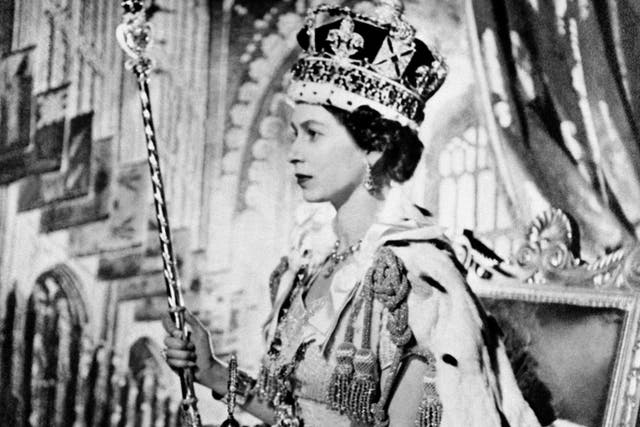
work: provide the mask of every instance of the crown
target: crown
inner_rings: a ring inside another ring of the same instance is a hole
[[[362,105],[367,105],[375,109],[385,118],[397,121],[416,130],[424,118],[423,110],[427,101],[441,86],[447,74],[447,68],[441,56],[415,37],[415,28],[405,20],[402,0],[378,0],[362,13],[347,7],[323,5],[310,9],[307,13],[304,26],[297,35],[298,42],[304,50],[291,70],[292,78],[287,93],[292,100],[325,105],[331,105],[350,111]]]

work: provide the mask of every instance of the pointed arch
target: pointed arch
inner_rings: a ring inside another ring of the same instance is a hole
[[[164,361],[162,360],[160,346],[149,337],[140,337],[131,347],[129,353],[129,368],[132,379],[136,384],[138,393],[135,399],[135,425],[149,425],[157,419],[161,418],[165,415],[157,410],[162,400],[162,395],[165,388],[162,379]]]
[[[24,336],[24,370],[22,374],[22,393],[24,404],[21,416],[21,425],[36,425],[45,427],[72,423],[75,419],[75,400],[78,388],[79,360],[82,332],[88,321],[88,314],[80,290],[80,283],[77,277],[69,267],[63,264],[59,264],[39,275],[27,303]]]
[[[160,373],[164,364],[161,355],[161,347],[152,339],[148,337],[142,337],[134,342],[129,351],[129,367],[130,371],[136,378],[143,373],[145,369],[150,369]]]
[[[12,386],[15,379],[12,358],[14,351],[14,333],[16,318],[17,293],[15,286],[9,293],[6,299],[5,304],[4,316],[0,325],[0,377],[3,381],[0,381],[0,425],[15,425],[16,422],[15,417],[16,399],[13,393]]]

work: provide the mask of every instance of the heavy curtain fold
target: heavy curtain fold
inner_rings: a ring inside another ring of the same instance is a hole
[[[640,7],[631,0],[466,0],[467,20],[485,118],[501,173],[508,193],[525,221],[539,212],[531,212],[531,186],[553,206],[560,208],[575,218],[581,229],[583,245],[589,253],[601,253],[637,238],[640,231],[640,38]]]

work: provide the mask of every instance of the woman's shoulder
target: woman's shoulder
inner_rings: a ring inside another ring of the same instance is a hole
[[[433,291],[448,294],[466,287],[465,282],[466,270],[457,257],[453,244],[444,234],[440,228],[434,225],[412,228],[399,228],[387,231],[379,247],[378,252],[385,251],[391,251],[402,263],[410,280],[412,287],[419,291],[431,293]]]
[[[412,286],[419,287],[429,286],[442,287],[453,286],[461,281],[466,273],[458,261],[451,242],[446,236],[443,228],[438,225],[434,217],[425,209],[411,202],[402,190],[397,188],[389,192],[389,199],[380,217],[380,231],[375,245],[379,251],[388,248],[401,259],[408,272],[413,277]],[[440,286],[436,284],[434,280],[440,282]]]
[[[481,332],[484,324],[483,316],[465,279],[466,271],[457,258],[452,243],[442,234],[424,230],[420,233],[409,233],[405,230],[401,234],[395,233],[379,247],[374,263],[373,270],[388,270],[386,276],[404,277],[404,279],[394,279],[393,291],[384,287],[378,288],[383,299],[390,293],[406,300],[408,324],[419,344],[431,346],[435,344],[432,340],[436,331],[448,331],[445,335],[463,338],[469,354],[473,352],[473,348],[481,342]],[[395,269],[396,273],[388,274]]]

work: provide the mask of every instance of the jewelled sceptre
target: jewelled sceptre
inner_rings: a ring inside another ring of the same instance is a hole
[[[151,108],[148,81],[153,62],[146,54],[146,50],[149,45],[151,28],[146,19],[143,0],[126,0],[121,3],[124,10],[123,22],[116,28],[116,37],[121,47],[129,57],[126,63],[126,67],[132,70],[137,78],[147,149],[152,185],[153,194],[163,262],[163,270],[168,300],[169,311],[176,327],[187,337],[187,332],[183,314],[185,309],[176,267],[176,261],[172,243],[156,140]],[[197,399],[194,392],[193,371],[186,368],[180,371],[180,379],[182,391],[182,426],[187,427],[198,427],[203,426],[197,408]]]

